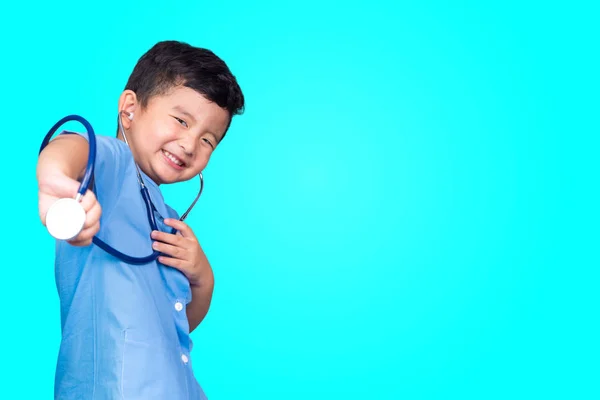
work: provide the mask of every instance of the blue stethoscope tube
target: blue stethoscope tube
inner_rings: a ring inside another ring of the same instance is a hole
[[[69,115],[58,121],[49,131],[46,135],[39,150],[39,155],[49,143],[52,137],[59,127],[65,123],[71,121],[76,121],[81,123],[85,128],[88,134],[89,152],[86,169],[77,194],[77,200],[81,199],[85,194],[93,177],[96,154],[96,140],[94,131],[90,123],[82,117],[77,115]],[[111,255],[129,264],[144,264],[155,261],[162,253],[154,251],[150,255],[143,257],[133,257],[125,254],[117,250],[94,235],[92,239],[93,243]],[[158,230],[156,220],[153,211],[154,207],[151,201],[148,190],[141,179],[138,171],[138,177],[141,188],[140,191],[145,204],[149,223],[152,230]],[[197,197],[180,220],[183,220],[191,210],[202,192],[204,182],[200,173],[201,187]],[[170,232],[173,234],[177,231],[173,227]]]
[[[84,126],[88,134],[89,142],[89,153],[88,160],[84,176],[81,182],[78,192],[78,197],[82,197],[87,191],[94,172],[95,159],[96,155],[96,140],[94,131],[90,123],[82,117],[75,115],[70,115],[61,119],[53,126],[45,137],[40,147],[39,154],[40,154],[50,141],[55,132],[65,123],[71,121],[78,121]]]

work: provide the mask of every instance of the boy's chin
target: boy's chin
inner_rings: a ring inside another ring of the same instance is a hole
[[[166,174],[159,176],[159,178],[162,184],[172,184],[180,182],[184,182],[189,180],[193,178],[193,176],[189,178],[189,173],[184,175],[182,174],[172,175],[174,174]]]

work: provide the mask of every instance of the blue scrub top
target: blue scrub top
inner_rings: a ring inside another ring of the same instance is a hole
[[[55,265],[56,281],[60,301],[62,336],[55,378],[55,399],[77,399],[196,400],[206,398],[193,373],[190,353],[192,349],[185,306],[192,300],[189,282],[181,272],[156,261],[141,265],[131,265],[121,261],[94,245],[86,247],[75,247],[57,240]],[[135,257],[147,256],[152,252],[149,222],[137,179],[132,154],[125,143],[117,139],[98,135],[94,182],[94,191],[102,208],[98,237],[119,251]],[[178,218],[176,212],[165,204],[158,186],[142,172],[152,200],[159,213],[166,218]],[[172,229],[157,219],[160,231]]]

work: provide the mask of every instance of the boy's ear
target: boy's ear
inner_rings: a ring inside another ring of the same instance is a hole
[[[124,90],[119,99],[118,107],[122,124],[125,129],[129,129],[131,125],[132,117],[137,109],[138,107],[138,103],[136,93],[130,90]],[[127,116],[132,116],[128,118]]]

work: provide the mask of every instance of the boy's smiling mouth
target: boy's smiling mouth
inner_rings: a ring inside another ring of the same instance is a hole
[[[163,155],[165,159],[168,163],[170,165],[174,168],[179,170],[183,170],[186,166],[185,162],[173,154],[163,149],[161,149]]]

